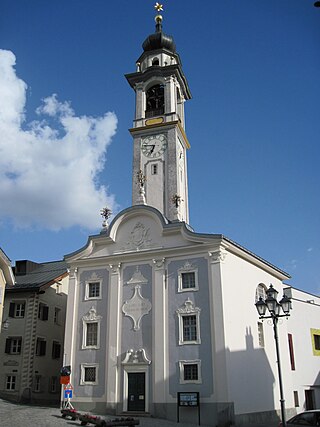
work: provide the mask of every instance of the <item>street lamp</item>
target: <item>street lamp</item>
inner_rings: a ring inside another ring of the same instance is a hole
[[[277,327],[278,321],[280,317],[286,317],[290,316],[291,304],[291,299],[284,295],[282,299],[278,303],[277,298],[278,292],[271,283],[269,288],[266,292],[267,296],[265,300],[260,296],[259,300],[255,303],[260,319],[266,319],[270,318],[273,322],[274,336],[275,341],[278,370],[280,397],[281,410],[282,426],[286,427],[285,408],[285,401],[283,395],[282,375],[281,370],[280,356]],[[268,309],[269,315],[266,315]],[[285,314],[281,314],[281,310]]]
[[[320,1],[316,1],[314,4],[315,7],[320,7]]]

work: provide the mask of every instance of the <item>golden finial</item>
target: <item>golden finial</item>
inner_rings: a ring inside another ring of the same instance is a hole
[[[156,3],[154,7],[158,12],[163,11],[163,5],[157,2]]]

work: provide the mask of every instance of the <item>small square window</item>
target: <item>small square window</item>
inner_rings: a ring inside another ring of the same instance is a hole
[[[8,337],[6,340],[5,349],[5,353],[10,354],[19,354],[21,353],[22,337]]]
[[[196,285],[195,282],[195,272],[184,272],[186,273],[181,273],[182,285],[182,289],[194,289]]]
[[[82,364],[81,367],[81,377],[80,384],[83,385],[89,384],[90,385],[97,385],[98,383],[98,364]]]
[[[9,391],[14,391],[16,388],[16,376],[14,375],[8,375],[6,378],[6,390]]]
[[[101,299],[101,281],[93,280],[95,281],[90,281],[86,282],[85,293],[85,300]]]
[[[179,361],[180,375],[180,382],[181,384],[190,383],[198,383],[198,384],[202,382],[201,375],[201,361],[199,360],[195,360],[191,361]]]
[[[25,303],[17,303],[15,307],[15,317],[24,317],[25,313]]]

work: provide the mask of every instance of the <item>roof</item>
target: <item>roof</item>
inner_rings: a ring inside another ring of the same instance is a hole
[[[22,275],[16,275],[15,278],[16,282],[14,286],[8,286],[6,290],[14,292],[17,291],[32,290],[36,290],[46,285],[50,286],[52,284],[56,281],[60,280],[67,275],[67,266],[65,261],[61,260],[62,261],[55,261],[39,264],[30,272],[26,274]]]

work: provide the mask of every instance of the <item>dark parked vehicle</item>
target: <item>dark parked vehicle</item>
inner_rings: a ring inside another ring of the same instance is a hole
[[[289,420],[287,422],[288,427],[299,426],[319,427],[320,425],[320,409],[318,410],[309,410],[299,414],[293,417]],[[278,427],[282,427],[282,423],[280,423]]]

